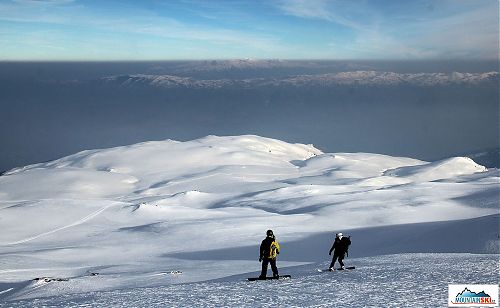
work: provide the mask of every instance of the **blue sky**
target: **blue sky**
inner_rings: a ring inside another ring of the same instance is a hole
[[[126,1],[82,0],[0,0],[0,60],[154,60],[251,58],[262,59],[448,59],[498,59],[499,0],[267,0],[263,1],[221,0],[132,0]]]

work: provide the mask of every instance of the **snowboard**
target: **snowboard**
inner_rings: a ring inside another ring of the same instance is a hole
[[[262,278],[256,277],[248,278],[249,281],[266,280],[273,280],[290,279],[291,277],[291,275],[281,275],[278,277],[268,277]]]
[[[351,270],[355,269],[355,266],[351,266],[349,267],[345,267],[345,269],[338,268],[333,271]],[[330,270],[328,269],[318,269],[318,272],[330,272]]]

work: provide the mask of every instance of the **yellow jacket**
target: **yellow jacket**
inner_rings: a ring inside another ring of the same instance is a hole
[[[275,259],[278,253],[279,255],[280,251],[280,246],[279,244],[274,237],[266,237],[262,242],[260,246],[260,259],[265,259],[263,258],[271,259]]]

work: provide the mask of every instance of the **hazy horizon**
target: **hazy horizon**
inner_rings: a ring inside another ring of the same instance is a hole
[[[498,63],[491,61],[260,61],[208,61],[199,61],[70,63],[66,62],[0,63],[0,98],[3,120],[0,124],[1,130],[0,170],[59,158],[82,150],[126,145],[142,141],[172,139],[184,141],[211,135],[229,135],[254,134],[290,142],[311,143],[326,152],[369,152],[431,160],[470,153],[498,147],[498,88],[495,80],[468,84],[449,84],[423,86],[401,83],[397,85],[371,84],[348,84],[324,83],[320,78],[359,71],[388,72],[399,74],[397,78],[434,78],[443,78],[454,72],[477,74],[498,71]],[[150,76],[179,76],[177,82],[189,82],[194,84],[163,86],[136,78],[135,74]],[[308,85],[294,84],[296,76],[305,76]],[[208,88],[212,82],[217,88]]]

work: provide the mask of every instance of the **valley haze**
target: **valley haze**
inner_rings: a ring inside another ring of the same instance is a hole
[[[143,141],[168,139],[191,140],[211,134],[222,135],[255,134],[293,142],[311,143],[328,152],[367,152],[410,157],[432,161],[454,156],[469,156],[490,167],[498,167],[499,132],[498,61],[421,60],[403,61],[251,60],[227,60],[136,62],[0,62],[0,106],[3,114],[0,123],[0,171],[29,164],[51,160],[83,150],[125,145]]]

